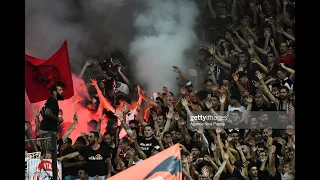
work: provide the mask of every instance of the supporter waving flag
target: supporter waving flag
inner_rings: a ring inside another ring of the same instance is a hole
[[[74,94],[69,58],[68,54],[67,41],[65,41],[58,51],[51,57],[47,60],[39,59],[25,54],[25,86],[30,102],[34,103],[45,100],[51,95],[49,89],[53,85],[57,83],[62,83],[64,86],[64,98],[67,99],[71,98]]]

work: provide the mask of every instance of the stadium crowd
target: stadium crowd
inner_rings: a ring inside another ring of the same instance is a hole
[[[180,144],[183,167],[183,179],[260,180],[274,179],[295,180],[295,132],[294,117],[295,95],[294,91],[295,67],[295,40],[294,33],[295,27],[294,0],[208,0],[197,3],[204,7],[198,20],[210,35],[206,40],[208,45],[199,47],[199,55],[195,62],[198,66],[184,73],[176,66],[172,67],[178,77],[177,83],[181,92],[173,93],[166,87],[156,93],[144,91],[138,82],[133,83],[129,73],[130,68],[124,55],[118,52],[112,54],[103,63],[91,58],[86,62],[79,76],[83,79],[84,95],[79,103],[102,117],[88,123],[92,130],[78,137],[74,143],[68,136],[77,125],[78,115],[74,114],[74,122],[65,133],[57,140],[58,148],[58,160],[62,162],[63,180],[87,179],[104,180],[132,166],[133,166],[175,144]],[[63,100],[63,85],[57,84],[50,89],[52,96],[47,101],[44,108],[35,113],[36,128],[32,128],[30,122],[26,121],[26,134],[36,134],[38,139],[48,137],[48,131],[59,132],[57,127],[63,120],[63,110],[59,109],[57,100]],[[211,128],[196,126],[189,128],[188,117],[201,113],[218,117],[228,117],[224,122],[220,121]],[[43,142],[37,141],[32,146],[32,141],[26,141],[26,152],[35,152],[34,146],[48,158],[51,158],[50,141]],[[107,127],[101,127],[101,121],[107,121]],[[105,134],[100,133],[101,128],[106,128]],[[152,93],[151,98],[145,95]]]

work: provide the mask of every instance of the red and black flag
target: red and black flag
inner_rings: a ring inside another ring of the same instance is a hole
[[[69,99],[74,95],[73,84],[70,66],[68,51],[67,45],[67,41],[65,41],[58,51],[51,57],[47,60],[42,60],[25,54],[25,86],[27,94],[31,103],[39,102],[45,100],[51,96],[49,89],[51,86],[57,83],[60,83],[64,85],[63,89],[63,93],[64,99]]]
[[[125,179],[144,180],[182,180],[182,164],[180,150],[180,146],[177,144],[143,161],[138,164],[131,167],[115,175],[107,180],[121,180]]]

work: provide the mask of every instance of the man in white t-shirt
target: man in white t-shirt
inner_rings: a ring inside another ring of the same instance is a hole
[[[118,84],[116,84],[116,88],[113,90],[117,93],[119,93],[120,92],[126,95],[129,95],[129,88],[127,84],[119,82],[115,82]]]
[[[139,115],[136,109],[136,104],[132,103],[130,98],[126,97],[122,97],[119,101],[120,101],[120,103],[117,109],[121,111],[124,115],[122,116],[126,118],[124,119],[127,124],[129,124],[130,121],[135,119],[135,116]],[[127,134],[123,128],[120,132],[119,137],[120,140],[123,137]],[[118,123],[119,127],[121,124],[121,123],[119,120]]]

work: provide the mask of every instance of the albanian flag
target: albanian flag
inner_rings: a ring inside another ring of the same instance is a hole
[[[45,100],[52,95],[49,90],[51,86],[57,83],[63,83],[64,87],[63,88],[63,93],[64,99],[69,99],[74,95],[72,78],[67,45],[67,41],[65,41],[59,50],[51,57],[47,60],[42,60],[25,54],[25,86],[27,94],[31,103],[39,102]]]
[[[138,164],[131,167],[107,179],[109,180],[122,180],[126,179],[143,180],[182,180],[182,163],[181,159],[180,148],[178,144],[174,145],[169,148],[162,151],[155,155],[143,161]]]

